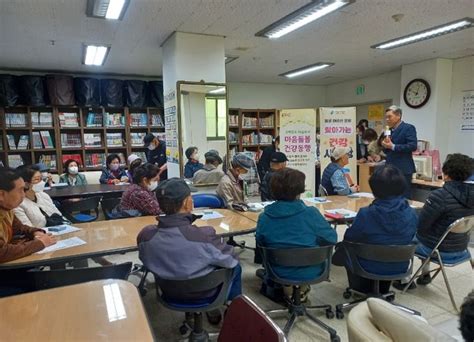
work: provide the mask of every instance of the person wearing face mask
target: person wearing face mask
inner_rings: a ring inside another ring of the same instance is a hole
[[[22,202],[17,208],[13,209],[14,214],[22,224],[34,227],[42,228],[47,226],[47,220],[46,216],[50,217],[54,214],[58,215],[62,218],[62,214],[54,204],[50,196],[43,191],[46,183],[42,179],[41,173],[36,166],[20,166],[16,171],[25,182],[25,197]],[[66,217],[63,222],[67,222]]]
[[[79,174],[79,170],[78,165],[76,161],[72,159],[70,159],[65,162],[64,167],[65,173],[60,176],[59,181],[61,183],[66,183],[70,186],[78,186],[87,185],[87,181],[85,176],[81,174]]]
[[[50,170],[50,168],[46,165],[43,163],[39,163],[34,165],[35,166],[39,169],[40,173],[41,173],[42,179],[46,184],[46,187],[51,187],[51,184],[54,184],[51,173],[49,172]]]
[[[185,154],[188,160],[188,161],[185,165],[184,173],[184,177],[189,179],[193,178],[194,174],[199,170],[203,168],[203,164],[199,162],[199,159],[198,148],[194,146],[193,146],[186,149]]]
[[[355,192],[359,192],[359,186],[354,184],[348,184],[347,178],[345,176],[343,167],[349,163],[349,157],[350,149],[347,147],[335,147],[331,154],[331,162],[325,169],[323,173],[321,181],[321,185],[326,189],[328,195],[348,195]]]
[[[159,177],[160,179],[158,166],[147,163],[137,167],[134,171],[133,184],[129,186],[122,196],[119,206],[119,211],[126,211],[135,210],[144,215],[159,215],[161,212],[155,191],[158,185]]]
[[[143,140],[145,149],[147,147],[146,155],[148,163],[155,164],[160,168],[160,180],[167,180],[167,167],[166,144],[164,141],[160,140],[152,133],[148,133]]]
[[[120,167],[120,157],[116,154],[109,154],[106,159],[106,168],[103,169],[99,182],[102,184],[118,184],[122,182],[127,184],[129,181],[126,171]]]
[[[262,181],[265,175],[270,169],[270,164],[273,153],[278,152],[279,150],[280,137],[278,136],[273,139],[272,146],[269,146],[264,149],[261,155],[257,164],[257,168],[260,179]]]
[[[222,178],[218,185],[216,192],[225,202],[228,208],[231,209],[233,204],[249,203],[244,191],[244,181],[239,177],[242,175],[247,173],[252,167],[254,163],[253,160],[244,154],[236,154],[232,159],[230,168]]]

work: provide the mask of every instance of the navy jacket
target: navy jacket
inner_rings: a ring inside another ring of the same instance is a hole
[[[270,205],[266,206],[263,213],[259,216],[256,233],[256,240],[258,245],[264,247],[281,248],[315,247],[325,245],[334,245],[337,241],[337,234],[319,212],[316,208],[312,207],[306,206],[302,200],[296,200],[294,201],[277,201]],[[299,280],[309,280],[321,274],[322,270],[321,265],[304,267],[273,267],[278,276],[285,278]]]
[[[167,163],[166,149],[166,145],[165,141],[160,140],[160,143],[158,147],[151,151],[147,149],[145,153],[146,153],[147,162],[152,164],[156,164],[160,167],[166,163]],[[166,180],[167,178],[167,170],[165,170],[160,176],[160,180]]]
[[[402,122],[396,129],[392,130],[391,137],[392,144],[395,144],[395,150],[388,149],[384,149],[384,153],[386,154],[386,163],[393,165],[401,170],[406,175],[415,173],[415,166],[412,155],[412,152],[417,150],[417,136],[416,129],[413,125]]]
[[[403,245],[410,244],[416,232],[417,224],[417,216],[414,209],[410,207],[406,199],[401,196],[385,199],[376,199],[367,207],[360,209],[351,227],[347,229],[344,236],[344,240],[354,242],[382,245]],[[386,263],[363,260],[359,260],[360,264],[369,272],[377,274],[393,274],[405,272],[408,266],[408,263]]]
[[[271,168],[265,175],[262,180],[260,186],[261,201],[270,201],[274,200],[272,195],[271,193],[270,184],[271,178],[275,172]]]
[[[102,173],[99,180],[100,184],[111,184],[112,180],[119,179],[119,180],[123,177],[128,177],[128,175],[126,171],[121,167],[116,171],[115,172],[105,167],[102,169]]]
[[[201,163],[195,161],[189,160],[188,161],[185,165],[184,172],[184,177],[189,179],[194,177],[195,172],[196,172],[201,169],[202,169],[204,165]]]
[[[335,172],[340,169],[343,169],[340,165],[334,162],[331,162],[324,170],[321,179],[321,184],[325,189],[327,191],[328,195],[337,195],[337,194],[334,189],[331,179]]]

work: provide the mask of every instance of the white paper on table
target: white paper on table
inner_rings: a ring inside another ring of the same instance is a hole
[[[223,218],[224,216],[218,212],[214,211],[210,212],[206,211],[202,213],[204,215],[199,219],[203,220],[207,220]],[[201,214],[200,212],[199,214]]]
[[[329,203],[333,201],[326,199],[328,198],[322,197],[312,197],[310,198],[303,198],[303,200],[312,203],[318,204],[325,203]]]
[[[357,192],[359,193],[355,193],[348,195],[348,197],[355,198],[374,198],[374,195],[372,193],[366,192]]]
[[[77,237],[72,237],[72,238],[61,240],[59,240],[56,244],[49,246],[38,252],[35,254],[42,254],[52,252],[59,250],[65,249],[82,245],[86,244],[86,242],[81,239]]]
[[[55,231],[50,231],[49,228],[54,228],[52,227],[46,227],[41,229],[45,230],[47,233],[51,233],[53,236],[57,236],[73,232],[81,230],[80,228],[68,225],[64,224],[66,225],[54,226],[55,227],[66,227],[65,229],[57,232]]]
[[[343,218],[352,218],[356,217],[357,213],[353,211],[341,208],[342,209],[335,209],[327,210],[325,211],[334,214],[339,214],[343,216],[345,217]]]

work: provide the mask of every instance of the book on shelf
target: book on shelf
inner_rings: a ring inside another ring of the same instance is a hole
[[[23,158],[19,155],[13,154],[9,154],[8,157],[8,166],[11,168],[16,168],[24,164]]]
[[[79,148],[82,146],[81,141],[81,134],[79,133],[61,133],[61,146],[64,148],[76,147]]]
[[[257,145],[259,142],[259,137],[257,133],[253,132],[254,133],[247,134],[242,136],[242,142],[243,146],[248,145]]]
[[[133,127],[147,127],[147,113],[131,113],[130,116],[130,126]]]
[[[54,148],[54,146],[52,138],[49,131],[40,131],[41,139],[43,143],[45,149],[46,148]]]
[[[106,162],[106,160],[105,153],[86,153],[85,158],[85,163],[86,167],[91,168],[99,168],[104,166]]]
[[[239,134],[236,132],[229,131],[228,134],[228,138],[229,144],[234,144],[238,143],[238,140]]]
[[[257,127],[257,118],[255,117],[245,117],[244,115],[242,125],[243,128],[253,128]]]
[[[124,127],[125,124],[124,119],[124,115],[121,113],[105,113],[105,125],[108,127]]]
[[[123,144],[122,133],[106,133],[106,139],[108,148],[109,147],[119,147],[123,146]]]
[[[102,113],[89,112],[86,119],[86,127],[103,127],[103,117]]]
[[[164,132],[151,132],[152,134],[160,140],[162,141],[166,141],[166,133]]]
[[[56,155],[48,155],[44,154],[40,156],[39,161],[41,163],[42,163],[51,169],[57,169],[57,164]]]
[[[17,148],[14,135],[8,134],[7,133],[7,138],[8,146],[10,150],[16,150]]]
[[[25,127],[26,129],[27,125],[26,118],[27,113],[6,113],[5,115],[5,119],[6,127],[11,127],[9,128],[17,127],[21,128]]]
[[[29,143],[29,136],[27,135],[21,135],[18,142],[17,149],[20,150],[24,150],[28,149]]]
[[[77,162],[78,166],[81,168],[83,167],[82,158],[80,154],[63,154],[62,157],[62,163],[64,164],[67,160],[71,159]]]
[[[79,127],[78,113],[74,112],[59,112],[59,114],[60,126],[65,128],[72,127]]]
[[[31,118],[32,126],[33,128],[48,127],[52,127],[53,125],[53,117],[52,112],[31,112]]]
[[[84,133],[84,143],[85,147],[102,147],[102,137],[101,133]]]
[[[130,134],[131,146],[138,147],[138,146],[142,146],[144,145],[143,140],[146,134],[145,132],[131,132]]]
[[[259,127],[262,128],[274,128],[274,116],[272,115],[265,117],[260,117],[259,120]]]
[[[120,166],[125,167],[126,165],[126,159],[124,154],[122,153],[117,153],[118,157],[119,155],[120,162]]]
[[[164,124],[162,116],[159,114],[152,114],[151,117],[151,125],[153,126],[164,127]]]
[[[33,131],[32,133],[33,147],[34,148],[41,149],[43,148],[43,144],[42,139],[40,133],[40,132]]]
[[[273,140],[273,136],[269,134],[267,134],[259,133],[259,143],[262,144],[272,144]]]
[[[238,115],[229,115],[229,126],[238,126]]]
[[[147,160],[145,152],[141,151],[136,151],[132,152],[132,153],[137,155],[142,161],[144,164]]]

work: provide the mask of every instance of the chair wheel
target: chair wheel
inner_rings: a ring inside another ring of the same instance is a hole
[[[343,298],[347,299],[351,298],[352,294],[350,291],[345,291],[343,294]]]
[[[334,317],[335,316],[333,311],[331,310],[333,309],[327,309],[325,313],[327,318],[329,319],[333,319]]]
[[[343,319],[344,317],[344,313],[342,311],[338,310],[336,312],[336,318],[339,319]]]
[[[340,342],[340,337],[337,335],[333,335],[330,337],[330,341],[333,342]]]
[[[186,324],[182,324],[179,328],[179,333],[180,331],[181,336],[185,337],[191,332],[191,328]]]

